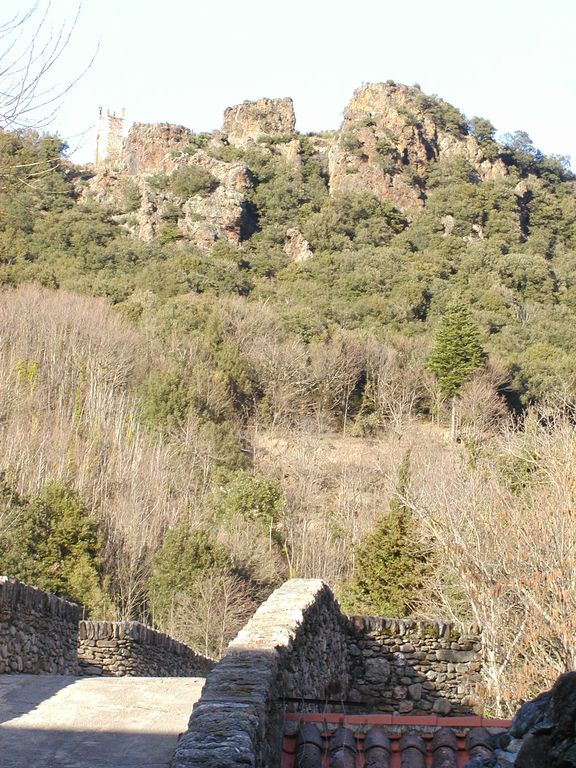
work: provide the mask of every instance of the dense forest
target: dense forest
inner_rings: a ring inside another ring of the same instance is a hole
[[[0,570],[79,602],[89,616],[143,619],[206,653],[217,656],[259,602],[290,575],[327,579],[348,612],[472,619],[481,624],[490,654],[485,674],[486,699],[493,711],[504,712],[575,664],[576,568],[574,420],[576,392],[576,182],[565,158],[543,156],[522,131],[497,141],[490,121],[472,117],[414,87],[403,116],[406,126],[428,125],[457,141],[473,141],[496,174],[482,173],[464,154],[435,153],[417,163],[384,132],[374,140],[374,156],[395,187],[415,192],[416,205],[402,206],[381,193],[334,189],[321,147],[336,140],[347,154],[348,176],[369,159],[367,131],[377,131],[367,118],[332,135],[264,135],[242,147],[196,133],[179,153],[187,162],[172,172],[145,173],[139,181],[120,175],[114,200],[94,194],[95,169],[72,164],[59,138],[28,131],[0,131]],[[187,201],[214,195],[219,180],[193,160],[243,165],[249,181],[243,205],[248,222],[237,241],[219,236],[210,247],[194,245],[179,226]],[[143,184],[162,201],[159,227],[147,241],[134,236],[134,213],[141,205]],[[307,258],[293,259],[286,247],[287,233],[296,231],[306,244]],[[295,146],[297,163],[284,149]]]

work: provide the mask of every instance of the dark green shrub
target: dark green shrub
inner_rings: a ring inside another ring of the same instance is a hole
[[[169,182],[169,188],[172,193],[178,197],[187,199],[195,195],[200,195],[205,196],[210,194],[218,187],[219,183],[217,179],[207,170],[197,165],[190,165],[177,170],[172,173]]]
[[[126,184],[123,190],[123,207],[125,212],[133,212],[139,209],[141,204],[141,195],[139,189],[133,184]]]
[[[100,563],[100,541],[97,523],[90,516],[80,495],[72,488],[62,483],[56,482],[46,485],[40,493],[26,500],[13,495],[10,504],[18,506],[15,525],[7,532],[0,543],[0,571],[80,604],[89,611],[102,613],[109,610],[110,603],[103,589],[99,573]]]

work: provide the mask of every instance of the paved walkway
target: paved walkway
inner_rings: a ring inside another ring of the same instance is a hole
[[[179,733],[185,732],[193,704],[199,697],[204,678],[100,678],[61,676],[0,675],[0,768],[166,768],[173,753]]]

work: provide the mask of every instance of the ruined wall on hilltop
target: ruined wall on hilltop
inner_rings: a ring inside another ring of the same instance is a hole
[[[119,115],[108,110],[105,115],[101,107],[100,109],[97,124],[96,149],[96,155],[95,162],[97,166],[101,166],[105,164],[115,164],[121,162],[125,132],[125,110],[123,109]]]

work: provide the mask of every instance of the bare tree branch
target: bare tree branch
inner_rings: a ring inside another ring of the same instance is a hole
[[[50,23],[52,4],[49,0],[45,5],[39,0],[33,6],[0,25],[0,129],[5,130],[47,126],[61,105],[64,97],[83,76],[93,63],[97,50],[88,62],[72,80],[63,84],[53,79],[54,71],[68,48],[77,25],[81,9],[79,4],[73,19],[53,29]]]

